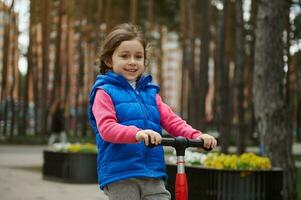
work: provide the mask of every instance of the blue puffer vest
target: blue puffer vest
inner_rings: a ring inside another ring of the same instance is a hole
[[[98,76],[95,83],[92,88],[90,95],[89,108],[89,118],[91,127],[96,134],[96,141],[98,148],[97,168],[98,172],[98,180],[101,188],[110,183],[125,179],[136,177],[161,178],[166,178],[165,167],[164,154],[162,146],[151,148],[146,147],[143,142],[132,144],[114,144],[103,140],[100,136],[94,116],[92,112],[92,107],[97,89],[103,89],[112,99],[115,109],[118,123],[129,126],[133,125],[141,129],[151,129],[161,134],[162,130],[160,123],[160,117],[156,102],[156,95],[159,91],[159,87],[151,83],[152,79],[151,76],[142,76],[139,80],[136,86],[136,90],[134,90],[123,76],[110,72],[109,72],[104,75]]]

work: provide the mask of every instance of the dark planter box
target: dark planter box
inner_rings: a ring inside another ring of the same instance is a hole
[[[97,183],[97,154],[81,153],[68,153],[60,152],[44,151],[43,154],[44,163],[43,164],[43,178],[49,180],[53,180],[65,182],[76,183]]]
[[[189,188],[189,200],[281,200],[282,198],[281,194],[283,177],[283,171],[279,169],[246,171],[240,170],[222,170],[194,167],[190,166],[185,168],[188,180]],[[175,165],[167,165],[167,175],[168,173],[167,187],[172,195],[172,199],[175,199],[174,194],[175,177],[177,170]]]

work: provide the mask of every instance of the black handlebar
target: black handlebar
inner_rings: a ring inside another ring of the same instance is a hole
[[[162,138],[161,143],[162,146],[174,146],[175,140],[175,138]]]
[[[185,154],[185,149],[189,147],[197,147],[202,148],[207,151],[213,150],[211,149],[212,148],[208,149],[203,146],[204,145],[203,140],[197,140],[189,139],[182,137],[176,137],[174,138],[162,138],[161,143],[160,145],[165,146],[171,146],[175,148],[176,150],[177,156],[184,156]],[[154,145],[149,145],[150,147],[154,147]]]
[[[197,140],[189,139],[182,137],[178,137],[174,138],[162,138],[161,143],[162,146],[172,146],[174,147],[178,145],[182,145],[186,147],[199,147],[204,148],[203,145],[203,140]]]

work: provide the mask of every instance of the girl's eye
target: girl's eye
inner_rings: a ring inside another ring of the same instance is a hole
[[[127,58],[129,56],[125,54],[124,54],[119,56],[122,58]]]
[[[138,55],[137,54],[136,59],[143,59],[143,55]]]

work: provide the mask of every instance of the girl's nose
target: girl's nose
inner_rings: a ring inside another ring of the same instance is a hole
[[[136,61],[134,57],[131,57],[129,61],[129,64],[133,64],[131,65],[136,64]]]

